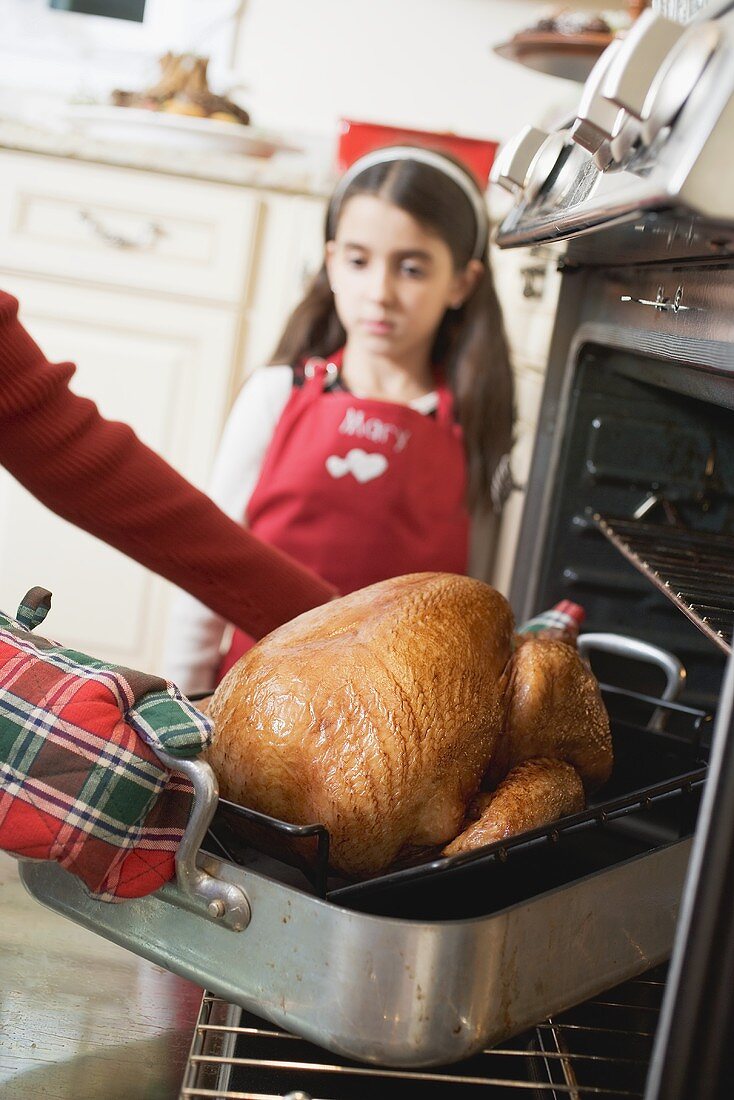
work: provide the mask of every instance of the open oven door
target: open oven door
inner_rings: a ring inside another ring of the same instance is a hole
[[[685,886],[668,981],[647,1084],[646,1100],[711,1100],[731,1096],[734,1088],[734,861],[734,659],[729,659],[713,742],[709,772]]]

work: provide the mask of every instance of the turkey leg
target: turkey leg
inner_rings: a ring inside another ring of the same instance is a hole
[[[565,815],[583,810],[585,803],[583,784],[575,767],[562,761],[549,758],[539,758],[524,761],[514,768],[493,792],[480,795],[475,803],[481,815],[442,850],[442,855],[453,856],[549,823]]]

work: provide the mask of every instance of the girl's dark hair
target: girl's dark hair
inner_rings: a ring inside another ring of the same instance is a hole
[[[489,505],[492,480],[501,458],[510,451],[513,440],[514,405],[512,372],[503,321],[485,246],[483,254],[484,272],[471,295],[460,309],[448,309],[441,321],[433,347],[432,361],[441,365],[454,397],[457,417],[463,431],[468,463],[468,503],[473,508]],[[457,183],[437,168],[411,159],[373,164],[354,178],[335,207],[333,201],[327,212],[326,241],[334,239],[340,213],[349,199],[358,194],[375,194],[407,212],[428,229],[440,236],[450,248],[456,270],[464,269],[472,257],[477,236],[476,217],[470,201]],[[291,315],[270,364],[296,364],[311,356],[328,357],[344,344],[347,336],[338,318],[324,265],[313,279],[304,298]]]

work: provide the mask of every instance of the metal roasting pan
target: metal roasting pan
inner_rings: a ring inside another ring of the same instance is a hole
[[[425,920],[360,912],[311,895],[264,874],[209,854],[201,848],[219,799],[216,777],[207,763],[160,756],[168,766],[189,776],[195,787],[194,809],[177,855],[177,880],[144,898],[111,905],[91,898],[78,879],[51,861],[19,860],[20,876],[29,893],[41,903],[126,948],[287,1029],[338,1054],[363,1062],[406,1068],[442,1065],[463,1059],[664,961],[669,956],[691,844],[690,837],[636,849],[613,839],[613,825],[577,835],[595,850],[618,843],[620,855],[582,866],[591,871],[534,894],[539,878],[532,870],[554,859],[562,863],[574,849],[547,843],[531,847],[526,874],[522,854],[510,856],[515,877],[526,889],[507,904],[495,893],[491,875],[470,887],[482,895],[467,919]]]
[[[179,885],[169,884],[154,895],[115,906],[91,899],[77,879],[52,862],[21,861],[20,872],[25,886],[37,900],[107,938],[245,1008],[336,1053],[359,1061],[406,1068],[446,1064],[469,1056],[661,962],[669,956],[691,843],[685,839],[488,916],[452,922],[420,922],[353,912],[238,867],[203,855],[198,861],[200,871],[243,892],[251,909],[250,923],[239,932],[209,917],[206,901],[194,901]]]

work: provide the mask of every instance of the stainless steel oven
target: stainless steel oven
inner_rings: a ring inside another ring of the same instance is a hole
[[[645,1100],[674,1100],[731,1095],[734,1081],[731,1041],[734,1023],[731,871],[734,840],[734,667],[730,658],[734,612],[734,23],[734,4],[708,4],[684,27],[647,11],[623,42],[608,50],[588,80],[575,118],[559,133],[545,135],[528,127],[502,154],[495,175],[516,195],[515,207],[500,229],[499,243],[506,247],[565,240],[562,288],[513,583],[512,601],[520,617],[564,594],[585,603],[592,628],[630,629],[653,643],[663,638],[691,671],[686,697],[718,712],[712,760],[686,883],[667,989],[646,1083]]]

